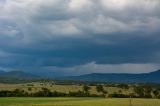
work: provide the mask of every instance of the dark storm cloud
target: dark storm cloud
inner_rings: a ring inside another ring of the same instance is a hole
[[[0,62],[0,67],[37,67],[39,66],[44,67],[48,66],[63,67],[76,67],[79,65],[85,65],[90,63],[94,63],[98,65],[109,64],[156,64],[160,64],[160,46],[160,33],[159,29],[160,25],[160,13],[159,15],[160,6],[159,8],[160,2],[157,0],[140,0],[142,1],[134,0],[98,0],[50,0],[37,0],[36,2],[33,0],[0,0]]]

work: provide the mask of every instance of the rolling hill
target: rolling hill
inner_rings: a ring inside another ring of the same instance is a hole
[[[56,78],[53,74],[53,77],[49,77],[41,75],[41,76],[30,73],[28,73],[20,71],[12,71],[8,72],[0,71],[0,82],[11,82],[24,81],[37,80],[44,79],[59,80],[63,80],[80,81],[89,81],[100,82],[123,83],[160,83],[160,70],[157,71],[149,73],[137,74],[125,74],[119,73],[115,74],[111,73],[94,73],[77,76],[57,77]]]
[[[39,79],[39,77],[38,76],[27,73],[20,71],[9,71],[11,72],[0,71],[0,82],[3,83],[18,83],[25,82],[29,82]]]
[[[94,81],[107,82],[111,82],[126,83],[160,83],[160,70],[157,71],[149,73],[139,74],[116,74],[108,73],[110,74],[106,73],[95,73],[89,74],[78,76],[73,76],[62,78],[60,79],[71,80],[86,81]]]

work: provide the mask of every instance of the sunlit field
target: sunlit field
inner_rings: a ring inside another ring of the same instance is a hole
[[[11,91],[15,89],[20,89],[24,90],[28,92],[34,92],[40,90],[41,90],[42,87],[45,87],[51,90],[51,91],[55,91],[68,93],[70,91],[75,91],[75,92],[79,90],[83,91],[81,90],[83,90],[83,86],[81,85],[54,85],[50,83],[45,83],[47,84],[37,82],[33,82],[33,83],[15,84],[4,84],[0,83],[0,90],[11,90]],[[122,93],[127,94],[132,93],[133,91],[133,89],[131,88],[124,90],[120,88],[114,87],[105,87],[104,85],[104,91],[105,89],[108,93],[112,93],[122,91]],[[91,87],[90,92],[90,93],[97,94],[96,87],[97,86],[89,86]],[[28,88],[31,88],[31,90],[28,90]],[[30,86],[31,85],[33,86]]]
[[[121,99],[105,98],[0,98],[0,106],[130,106],[130,99]],[[156,99],[132,99],[132,106],[160,106],[160,100]]]
[[[106,96],[106,97],[64,97],[0,97],[0,106],[160,106],[160,99],[154,99],[155,97],[149,99],[127,98],[111,98],[107,97],[108,93]],[[50,83],[44,83],[34,82],[32,83],[14,84],[0,84],[0,90],[8,90],[21,89],[26,91],[30,93],[33,93],[37,91],[41,90],[42,87],[45,87],[52,91],[56,91],[68,93],[70,91],[75,91],[75,92],[79,90],[83,91],[83,85],[57,85]],[[133,88],[131,86],[129,89],[125,89],[114,87],[109,87],[103,86],[105,91],[107,91],[110,95],[110,93],[117,92],[121,91],[121,93],[128,94],[132,92],[133,92]],[[93,93],[98,94],[97,90],[96,92],[96,86],[90,86],[91,88],[89,91],[89,92],[95,94]],[[31,90],[27,89],[30,88],[31,88]]]

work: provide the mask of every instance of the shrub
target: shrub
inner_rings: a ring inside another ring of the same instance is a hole
[[[129,98],[131,96],[124,94],[112,93],[114,94],[109,94],[108,97],[117,98]]]

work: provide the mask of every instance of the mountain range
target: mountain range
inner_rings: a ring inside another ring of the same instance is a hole
[[[34,81],[40,78],[39,76],[33,75],[32,74],[21,71],[13,71],[7,72],[0,70],[0,83],[16,83],[27,82]]]
[[[8,80],[13,80],[11,81],[18,80],[31,80],[44,79],[59,80],[63,80],[80,81],[86,81],[103,82],[108,82],[115,83],[113,82],[122,83],[160,83],[160,70],[149,73],[135,74],[127,74],[119,73],[115,74],[111,73],[94,73],[88,74],[77,76],[69,76],[55,77],[53,74],[53,77],[49,77],[41,75],[36,75],[31,73],[27,73],[22,71],[9,71],[11,72],[0,71],[0,82]]]
[[[76,76],[65,77],[65,80],[71,80],[86,81],[96,81],[105,82],[109,82],[113,83],[111,82],[124,83],[160,83],[160,70],[157,71],[149,73],[137,74],[127,74],[119,73],[115,74],[111,73],[96,73],[88,74],[84,75]]]

